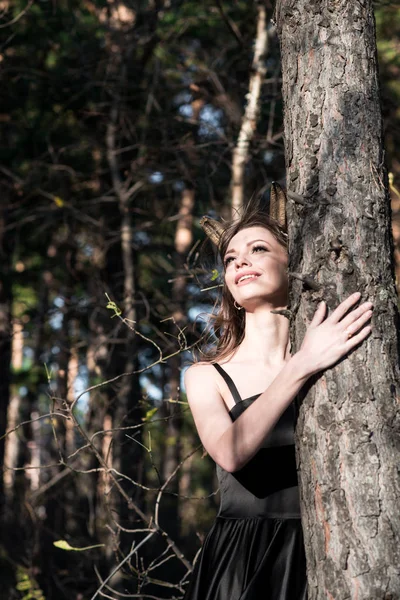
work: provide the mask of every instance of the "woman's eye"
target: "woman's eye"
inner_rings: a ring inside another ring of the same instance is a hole
[[[230,262],[234,260],[234,257],[233,256],[229,256],[231,257],[227,257],[224,261],[224,263],[225,269],[227,267]]]
[[[263,246],[256,246],[254,247],[253,248],[253,252],[266,251],[267,251],[267,248]]]

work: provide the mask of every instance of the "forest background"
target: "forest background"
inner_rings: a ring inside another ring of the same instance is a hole
[[[267,200],[271,181],[285,182],[280,57],[271,4],[264,2],[266,45],[259,64],[253,63],[261,11],[260,2],[209,0],[202,2],[167,0],[133,1],[102,0],[38,1],[0,0],[0,21],[2,81],[1,94],[0,305],[0,460],[4,467],[1,482],[0,599],[181,598],[194,558],[219,506],[214,466],[199,444],[181,383],[183,373],[204,333],[205,314],[211,311],[221,279],[198,222],[204,214],[229,219],[232,213],[233,175],[238,167],[239,140],[248,135],[240,184],[246,199],[257,193]],[[377,1],[375,9],[387,167],[390,175],[397,283],[400,290],[400,164],[396,150],[400,141],[400,5]],[[262,75],[256,127],[249,128],[247,109],[252,78]]]

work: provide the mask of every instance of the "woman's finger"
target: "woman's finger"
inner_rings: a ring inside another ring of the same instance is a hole
[[[367,312],[371,312],[372,313],[371,309],[374,305],[370,302],[366,302],[356,309],[352,311],[341,320],[339,324],[343,325],[344,329],[347,329]]]
[[[367,337],[372,330],[372,327],[369,325],[361,329],[361,330],[358,334],[354,335],[350,338],[348,340],[346,343],[346,347],[347,347],[349,351],[351,349],[357,345]]]
[[[350,325],[347,327],[345,331],[352,334],[353,335],[358,332],[363,325],[368,321],[369,321],[373,313],[370,310],[366,312],[360,317]]]
[[[315,312],[312,320],[310,323],[309,327],[315,327],[320,324],[324,320],[326,312],[326,305],[324,301],[322,301],[318,306]]]
[[[335,323],[339,322],[342,318],[348,311],[360,298],[361,294],[358,292],[356,292],[340,304],[332,313],[329,318],[329,322]]]

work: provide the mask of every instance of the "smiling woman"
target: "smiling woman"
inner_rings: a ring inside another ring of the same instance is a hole
[[[225,270],[224,284],[222,294],[217,313],[209,317],[218,339],[217,345],[209,351],[205,351],[202,355],[203,360],[222,360],[231,354],[243,339],[245,324],[245,312],[238,310],[237,306],[242,307],[241,297],[237,297],[230,279],[231,273],[235,273],[235,278],[240,271],[240,261],[244,261],[242,269],[243,275],[246,267],[248,271],[254,270],[258,275],[258,258],[266,260],[264,282],[275,277],[281,280],[282,290],[283,295],[281,304],[287,305],[287,240],[286,225],[284,209],[285,196],[278,184],[274,184],[271,191],[273,210],[268,214],[259,207],[258,203],[248,205],[240,220],[234,222],[222,231],[220,227],[216,226],[218,240],[210,233],[210,238],[217,242],[219,251]],[[238,247],[244,239],[244,248]],[[243,258],[243,251],[248,255]],[[271,301],[276,304],[276,298]]]
[[[256,208],[246,211],[242,218],[223,231],[216,224],[211,237],[217,243],[225,268],[225,278],[219,310],[215,318],[218,341],[215,350],[186,371],[185,380],[188,400],[201,441],[216,463],[221,495],[219,513],[201,551],[184,600],[304,600],[307,596],[306,568],[300,512],[294,442],[295,409],[292,400],[310,376],[332,365],[368,336],[370,328],[363,326],[371,317],[370,302],[351,310],[361,295],[354,294],[346,300],[326,319],[326,305],[321,302],[310,324],[299,352],[290,356],[289,323],[283,312],[287,308],[288,288],[287,269],[288,261],[285,219],[276,220]]]

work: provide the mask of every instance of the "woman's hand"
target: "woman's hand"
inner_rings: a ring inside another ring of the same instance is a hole
[[[299,352],[302,357],[302,361],[310,375],[314,374],[333,365],[368,336],[371,330],[371,325],[363,327],[371,317],[373,304],[370,302],[366,302],[348,313],[349,309],[359,300],[361,294],[357,292],[341,303],[332,313],[329,317],[325,319],[326,309],[325,301],[320,303],[308,328]]]

